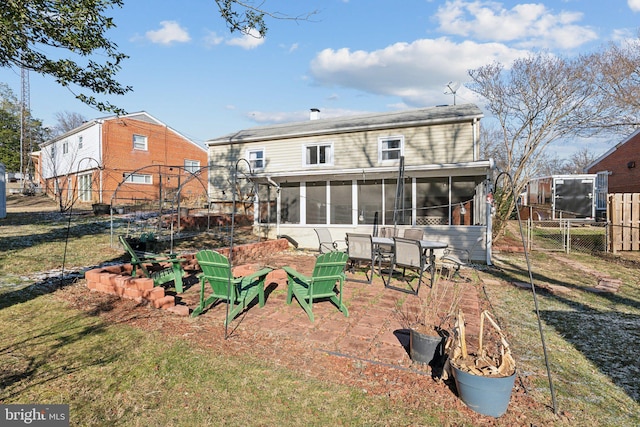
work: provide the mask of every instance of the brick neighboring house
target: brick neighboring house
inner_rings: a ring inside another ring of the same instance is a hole
[[[596,208],[601,214],[606,211],[607,193],[640,193],[640,128],[632,134],[624,140],[617,144],[585,168],[585,172],[591,174],[597,174],[597,191]]]
[[[112,116],[91,120],[76,128],[41,144],[39,152],[33,153],[37,179],[42,191],[62,201],[61,205],[70,206],[73,201],[88,204],[104,203],[110,205],[117,189],[119,204],[129,204],[143,200],[171,199],[177,192],[178,184],[182,186],[180,192],[181,199],[196,198],[206,198],[206,184],[208,179],[207,160],[207,151],[200,146],[146,112],[139,112],[120,116]]]

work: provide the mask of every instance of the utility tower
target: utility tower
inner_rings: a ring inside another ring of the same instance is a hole
[[[20,170],[23,194],[25,191],[25,177],[29,174],[29,181],[31,181],[30,167],[31,165],[31,149],[30,102],[30,94],[29,73],[27,69],[23,67],[21,69],[21,117],[20,150]]]

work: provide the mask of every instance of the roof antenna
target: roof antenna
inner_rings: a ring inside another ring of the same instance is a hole
[[[450,94],[449,93],[453,94],[453,105],[456,105],[456,93],[460,86],[459,82],[450,81],[446,86],[447,87],[449,91],[447,91],[443,92],[446,94]]]

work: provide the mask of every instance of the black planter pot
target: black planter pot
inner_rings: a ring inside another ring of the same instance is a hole
[[[444,352],[445,345],[448,334],[446,331],[441,330],[435,331],[439,334],[437,336],[421,333],[414,329],[410,329],[410,344],[409,342],[410,357],[413,361],[424,364],[428,364],[433,368],[443,364],[445,355]]]

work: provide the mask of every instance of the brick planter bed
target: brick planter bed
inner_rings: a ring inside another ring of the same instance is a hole
[[[131,299],[139,303],[166,310],[182,316],[188,316],[190,312],[188,305],[176,304],[174,295],[167,295],[164,288],[160,286],[154,287],[153,279],[142,277],[131,277],[132,264],[122,264],[102,267],[90,270],[85,273],[86,286],[93,291],[116,295],[122,298]],[[285,239],[278,239],[269,241],[233,246],[233,263],[237,265],[233,270],[242,275],[251,270],[252,266],[243,265],[275,253],[289,249],[289,242]],[[183,265],[185,272],[194,275],[201,271],[194,254],[180,254],[180,257],[187,259]],[[229,247],[214,249],[218,252],[229,257]],[[274,277],[274,281],[279,280]]]

